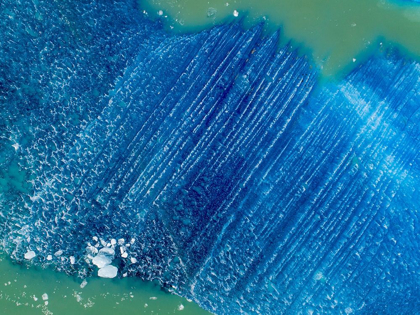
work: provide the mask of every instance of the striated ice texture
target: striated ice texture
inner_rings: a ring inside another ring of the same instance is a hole
[[[170,36],[141,14],[133,1],[7,1],[1,6],[0,85],[0,170],[1,174],[0,233],[3,247],[14,260],[52,266],[73,275],[114,277],[118,274],[157,281],[216,314],[418,314],[420,307],[420,238],[419,234],[420,182],[420,65],[393,52],[374,56],[339,82],[320,85],[309,61],[287,47],[278,48],[278,33],[264,38],[261,25],[245,31],[239,25],[225,25],[194,35]]]

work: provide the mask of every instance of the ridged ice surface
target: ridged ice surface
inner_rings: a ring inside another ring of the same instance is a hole
[[[338,83],[320,86],[308,60],[286,47],[278,49],[278,34],[263,38],[261,25],[244,32],[239,25],[225,25],[195,35],[171,36],[138,14],[134,4],[122,1],[101,5],[90,3],[11,1],[2,7],[0,59],[1,140],[1,235],[3,246],[14,259],[57,268],[84,277],[109,264],[118,267],[118,274],[157,280],[215,313],[306,314],[415,314],[419,312],[420,286],[419,186],[420,182],[420,65],[393,52],[373,57]]]

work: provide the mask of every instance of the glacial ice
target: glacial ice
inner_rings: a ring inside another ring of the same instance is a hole
[[[103,268],[106,266],[111,264],[113,260],[115,255],[115,251],[111,248],[109,248],[105,247],[105,248],[100,249],[98,254],[92,259],[92,263],[98,267],[99,268]]]
[[[32,260],[36,255],[36,253],[34,251],[30,250],[29,250],[24,254],[24,258],[27,260]]]
[[[1,196],[0,237],[5,250],[14,260],[25,260],[29,248],[37,248],[31,263],[44,264],[84,278],[95,274],[109,276],[126,275],[159,282],[216,314],[343,313],[356,310],[362,314],[389,313],[411,314],[420,308],[420,235],[419,231],[420,137],[420,65],[392,50],[379,52],[340,81],[320,85],[317,72],[308,60],[286,46],[278,48],[278,32],[266,38],[260,25],[245,31],[237,24],[219,26],[199,34],[168,36],[159,25],[140,15],[134,0],[108,2],[82,1],[6,1],[7,14],[15,17],[0,19],[0,32],[6,45],[0,46],[1,188],[8,191]],[[33,19],[35,12],[49,19]],[[127,254],[127,260],[114,253]],[[11,146],[19,142],[19,151]]]
[[[114,278],[116,277],[118,272],[118,268],[114,266],[110,265],[106,265],[98,270],[98,276],[104,278]]]

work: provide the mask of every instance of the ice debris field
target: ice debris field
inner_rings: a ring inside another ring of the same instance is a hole
[[[286,46],[278,48],[279,34],[263,35],[261,24],[245,31],[239,24],[222,25],[193,35],[170,35],[139,12],[136,1],[53,1],[5,0],[0,8],[0,233],[2,248],[16,261],[46,266],[80,277],[136,277],[155,281],[217,314],[353,314],[418,314],[420,309],[420,236],[419,232],[420,186],[420,64],[401,55],[397,50],[380,51],[340,81],[320,85],[317,72],[308,59]]]

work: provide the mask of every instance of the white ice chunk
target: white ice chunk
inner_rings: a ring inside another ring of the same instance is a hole
[[[123,252],[125,253],[122,253],[121,257],[126,258],[128,257],[128,253],[127,252]]]
[[[107,247],[100,249],[98,255],[96,256],[92,259],[92,263],[99,267],[100,268],[102,268],[108,265],[110,265],[114,257],[115,253],[115,251],[111,248],[105,248]]]
[[[184,305],[181,304],[178,306],[178,310],[181,311],[184,309]]]
[[[75,257],[74,256],[70,256],[70,262],[72,265],[75,264]]]
[[[115,254],[115,253],[114,249],[110,248],[101,248],[103,249],[99,250],[99,254],[103,254],[111,256],[114,256]]]
[[[45,293],[43,295],[42,293],[42,298],[44,301],[48,300],[48,295],[49,294]]]
[[[30,250],[29,250],[24,254],[24,258],[28,260],[29,260],[33,259],[36,255],[34,251]]]
[[[62,250],[58,250],[57,253],[56,251],[54,255],[57,256],[57,257],[62,255],[63,253],[63,251]]]
[[[50,259],[51,261],[53,257],[51,256],[53,255],[48,255],[46,259],[50,261]]]
[[[85,278],[81,284],[80,283],[80,288],[82,288],[83,289],[88,283]]]
[[[116,277],[118,272],[118,268],[114,266],[110,265],[108,265],[104,267],[99,269],[98,272],[98,276],[104,278],[112,278]]]
[[[135,240],[133,237],[130,242],[132,244],[134,244]]]
[[[130,259],[132,264],[135,264],[137,261],[137,259],[133,257],[130,258],[132,259]]]
[[[112,240],[110,242],[112,246],[116,245],[117,243],[118,242],[114,239],[110,239]]]
[[[125,242],[126,241],[122,238],[120,239],[118,239],[118,245],[123,245]]]
[[[92,259],[92,263],[98,267],[98,268],[102,268],[106,266],[111,264],[112,262],[112,258],[108,256],[102,255],[98,254],[100,255],[98,255]]]
[[[237,17],[239,16],[239,12],[236,10],[234,10],[233,13],[234,16]]]

